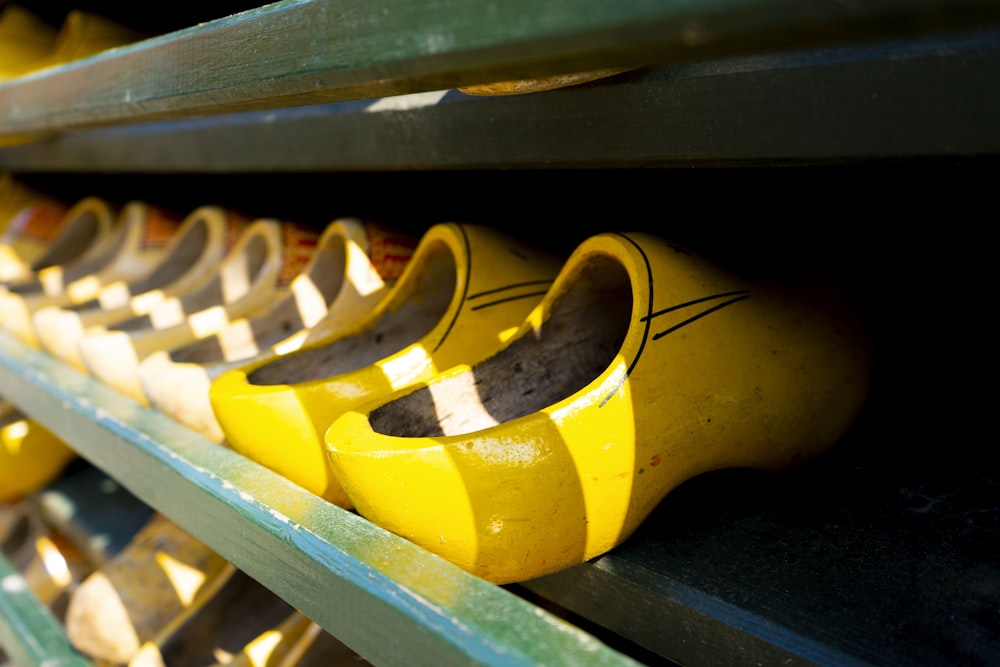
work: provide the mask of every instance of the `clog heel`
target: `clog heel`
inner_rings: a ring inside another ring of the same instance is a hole
[[[303,488],[341,506],[350,506],[327,464],[322,437],[332,420],[348,407],[419,380],[454,365],[473,361],[493,351],[515,328],[546,291],[559,268],[558,258],[489,227],[443,222],[425,231],[398,282],[365,318],[340,332],[284,355],[226,371],[210,387],[210,401],[229,447],[286,477]]]
[[[184,218],[164,249],[162,256],[147,274],[133,281],[118,280],[103,286],[94,298],[86,302],[69,306],[47,306],[34,312],[32,318],[35,332],[41,348],[78,370],[87,372],[79,350],[79,340],[88,332],[102,331],[133,318],[148,314],[158,304],[192,293],[210,281],[214,272],[232,249],[249,220],[237,213],[217,206],[202,206]]]
[[[272,219],[257,219],[248,225],[227,257],[217,268],[212,280],[192,293],[155,305],[148,314],[127,320],[105,330],[87,331],[78,343],[80,356],[87,371],[105,384],[147,407],[149,402],[142,387],[139,367],[142,360],[155,351],[173,349],[212,335],[226,327],[231,321],[266,309],[276,294],[286,267],[301,267],[302,257],[311,253],[319,236],[316,232],[296,224]]]
[[[0,504],[11,503],[27,496],[58,477],[62,472],[77,456],[74,450],[40,423],[26,416],[12,404],[0,397]]]
[[[277,293],[271,307],[256,316],[235,320],[216,334],[176,349],[154,351],[139,364],[143,389],[151,405],[215,442],[222,443],[224,437],[209,403],[209,389],[212,381],[228,369],[295,350],[319,332],[338,330],[368,314],[396,281],[411,255],[417,239],[374,223],[352,218],[335,220],[325,229],[307,266]]]
[[[120,552],[102,564],[79,584],[70,597],[65,615],[65,633],[77,650],[98,661],[115,664],[127,664],[145,643],[153,638],[188,609],[200,605],[223,587],[236,571],[232,565],[216,553],[193,541],[187,533],[158,513],[148,522]]]
[[[66,264],[48,267],[38,272],[36,285],[11,287],[8,294],[0,294],[0,317],[5,327],[25,344],[35,348],[41,347],[33,321],[34,313],[46,307],[59,307],[83,304],[95,298],[103,287],[111,284],[136,280],[149,272],[159,262],[179,226],[179,218],[172,213],[143,202],[133,201],[122,208],[109,235],[87,256]]]
[[[870,387],[870,347],[864,322],[835,294],[747,281],[696,255],[647,233],[603,233],[586,239],[571,255],[551,290],[498,353],[479,363],[457,368],[346,412],[332,424],[325,436],[331,467],[359,514],[493,583],[511,583],[551,573],[601,555],[627,539],[664,496],[688,478],[717,468],[741,467],[780,470],[813,457],[839,440],[859,413]]]
[[[31,206],[18,213],[9,223],[0,239],[0,294],[11,291],[24,293],[43,289],[39,274],[47,268],[56,273],[56,267],[81,262],[102,250],[102,244],[112,232],[116,221],[117,211],[109,202],[96,197],[86,197],[68,208],[44,203],[39,206]]]

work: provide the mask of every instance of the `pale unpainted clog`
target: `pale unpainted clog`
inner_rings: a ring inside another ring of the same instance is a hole
[[[39,422],[27,416],[11,403],[0,396],[0,503],[10,503],[19,500],[36,491],[59,476],[69,463],[78,455],[68,444]]]
[[[777,471],[810,459],[835,444],[852,424],[866,399],[870,387],[871,347],[864,321],[834,290],[755,282],[733,275],[706,259],[647,233],[604,233],[585,240],[570,257],[552,289],[498,353],[481,362],[455,368],[344,413],[325,434],[332,468],[359,514],[493,583],[510,583],[548,574],[602,555],[629,537],[665,495],[687,479],[715,469],[741,467]]]
[[[209,401],[209,389],[212,381],[229,368],[296,350],[306,342],[351,325],[368,314],[396,281],[409,259],[416,244],[416,238],[374,223],[353,218],[335,220],[324,230],[309,265],[276,294],[272,306],[257,316],[235,320],[216,334],[176,349],[153,352],[139,364],[142,386],[150,404],[213,441],[221,444],[224,438]]]
[[[134,200],[121,209],[113,230],[92,254],[80,260],[61,265],[48,267],[38,272],[38,284],[33,290],[21,285],[0,296],[0,319],[5,327],[25,344],[35,348],[41,347],[33,321],[34,313],[46,307],[61,307],[85,303],[95,298],[103,287],[118,283],[127,283],[140,279],[156,267],[164,255],[180,224],[179,216],[158,207]]]
[[[105,384],[144,405],[150,405],[142,386],[139,370],[140,362],[155,351],[174,349],[217,333],[234,320],[264,312],[269,307],[282,284],[300,271],[314,250],[320,233],[294,222],[263,218],[255,220],[246,227],[232,250],[218,267],[212,279],[194,292],[155,305],[148,314],[127,320],[108,329],[100,328],[96,331],[86,331],[78,343],[81,358],[87,371]]]
[[[197,606],[220,590],[236,571],[233,565],[158,513],[142,528],[125,548],[84,579],[71,594],[65,615],[66,635],[76,649],[96,660],[117,664],[127,664],[145,643],[153,638],[187,609]]]
[[[80,354],[79,341],[87,331],[99,331],[148,313],[158,304],[195,292],[213,279],[220,264],[231,251],[249,221],[239,213],[216,206],[202,206],[190,213],[181,223],[159,260],[146,275],[132,282],[121,280],[102,286],[94,300],[65,307],[51,306],[42,308],[33,313],[34,330],[41,348],[80,371],[87,372]]]
[[[42,201],[20,210],[8,224],[0,238],[0,294],[11,290],[28,292],[40,288],[38,273],[45,269],[79,261],[89,253],[93,253],[114,228],[117,212],[111,204],[97,197],[87,197],[67,208],[53,202]]]
[[[469,363],[490,353],[511,334],[546,291],[562,263],[559,258],[500,231],[479,225],[441,223],[427,229],[397,283],[365,318],[327,338],[313,342],[293,352],[226,371],[210,387],[210,402],[229,446],[319,496],[346,508],[349,504],[335,478],[330,473],[323,446],[323,435],[332,420],[347,408],[425,378],[459,363]]]
[[[266,632],[274,632],[295,610],[291,605],[243,572],[236,570],[212,595],[203,595],[198,603],[187,607],[153,637],[144,643],[128,663],[129,667],[174,667],[182,665],[210,665],[218,663],[227,664],[243,651],[245,647]]]

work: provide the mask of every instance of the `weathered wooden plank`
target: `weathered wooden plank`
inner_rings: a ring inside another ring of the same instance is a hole
[[[328,503],[253,462],[190,431],[159,411],[148,409],[41,352],[24,347],[5,332],[0,332],[0,383],[6,397],[76,447],[81,454],[121,482],[133,495],[154,507],[283,598],[374,664],[400,666],[462,664],[503,665],[634,665],[638,663],[567,622],[536,607],[503,588],[491,585],[351,513]]]
[[[474,0],[438,0],[430,2],[343,0],[302,0],[275,3],[163,35],[0,84],[0,134],[46,133],[96,125],[158,120],[399,95],[509,79],[605,67],[680,62],[797,46],[842,43],[865,38],[918,34],[955,27],[993,25],[1000,19],[1000,6],[988,0],[858,0],[848,3],[825,0],[718,0],[695,2],[664,0],[563,0],[542,3],[526,0],[497,3]]]
[[[1000,154],[1000,91],[995,84],[1000,72],[1000,31],[967,31],[912,40],[887,40],[860,45],[792,51],[646,69],[588,85],[534,95],[492,98],[470,97],[456,90],[419,93],[404,96],[74,132],[45,141],[0,149],[0,166],[14,170],[191,172],[344,171],[376,170],[684,166],[699,164],[811,164],[835,161]]]

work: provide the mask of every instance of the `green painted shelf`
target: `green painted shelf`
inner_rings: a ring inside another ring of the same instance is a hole
[[[919,321],[940,305],[971,318],[984,310],[972,287],[994,281],[971,273],[981,264],[965,245],[993,203],[980,183],[988,169],[939,173],[932,160],[994,159],[1000,151],[1000,8],[995,0],[434,0],[286,0],[191,24],[98,55],[0,83],[0,170],[87,189],[104,175],[130,187],[149,174],[177,193],[251,195],[267,190],[278,199],[337,189],[329,174],[383,177],[384,189],[419,229],[434,199],[477,205],[533,234],[539,219],[572,226],[578,235],[607,222],[715,236],[739,257],[752,237],[779,256],[824,248],[879,318],[885,363],[877,414],[830,458],[768,486],[755,477],[713,474],[673,493],[630,541],[597,560],[518,586],[494,587],[182,427],[0,332],[0,394],[43,422],[143,503],[167,515],[377,665],[580,665],[686,664],[881,665],[997,664],[1000,480],[963,415],[991,414],[951,371],[983,365],[966,334],[992,330],[991,320],[953,327],[911,355]],[[84,665],[46,609],[26,594],[9,562],[0,561],[0,644],[17,665]],[[624,74],[572,88],[522,96],[476,97],[460,93],[460,86],[604,67],[630,68]],[[686,167],[832,165],[783,179],[744,171]],[[350,179],[342,196],[372,200],[369,190]],[[566,171],[588,172],[567,189]],[[697,191],[689,172],[708,171]],[[939,449],[964,462],[951,468]],[[937,239],[926,225],[948,228]]]
[[[158,411],[144,407],[43,353],[23,346],[6,332],[0,332],[0,381],[5,397],[45,424],[93,464],[121,482],[132,495],[162,513],[290,603],[376,665],[453,664],[512,665],[633,665],[638,663],[562,619],[544,611],[507,590],[477,578],[356,516],[320,499],[228,449],[206,440]],[[0,592],[0,627],[18,619],[31,633],[18,632],[14,625],[0,639],[14,642],[23,653],[37,654],[51,642],[53,660],[65,649],[65,641],[48,640],[52,624],[16,585]]]

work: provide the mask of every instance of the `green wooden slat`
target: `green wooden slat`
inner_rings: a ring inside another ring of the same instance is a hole
[[[858,0],[848,3],[831,0],[516,0],[500,3],[481,0],[438,0],[414,3],[409,0],[302,0],[279,2],[124,46],[95,56],[0,84],[0,134],[42,133],[105,124],[168,119],[218,113],[391,96],[529,76],[605,67],[688,61],[786,47],[836,43],[877,36],[899,36],[961,26],[995,24],[1000,16],[1000,5],[990,0]]]
[[[0,149],[0,165],[13,170],[204,172],[245,172],[339,170],[459,169],[670,166],[712,163],[819,163],[836,160],[987,155],[1000,154],[1000,31],[969,31],[908,40],[887,40],[835,48],[802,50],[659,67],[622,75],[602,82],[534,95],[490,98],[471,97],[456,91],[439,91],[363,102],[350,102],[68,133],[49,141]]]
[[[144,407],[43,353],[23,346],[6,332],[0,332],[0,382],[4,396],[76,447],[81,454],[124,484],[135,496],[160,511],[283,598],[375,664],[400,666],[462,664],[501,665],[634,665],[638,663],[563,620],[540,609],[503,588],[488,583],[379,528],[351,512],[333,506],[275,474],[179,425],[165,414]]]
[[[73,648],[55,617],[30,591],[25,580],[0,552],[0,654],[4,653],[19,667],[92,667],[92,663],[81,655]]]

